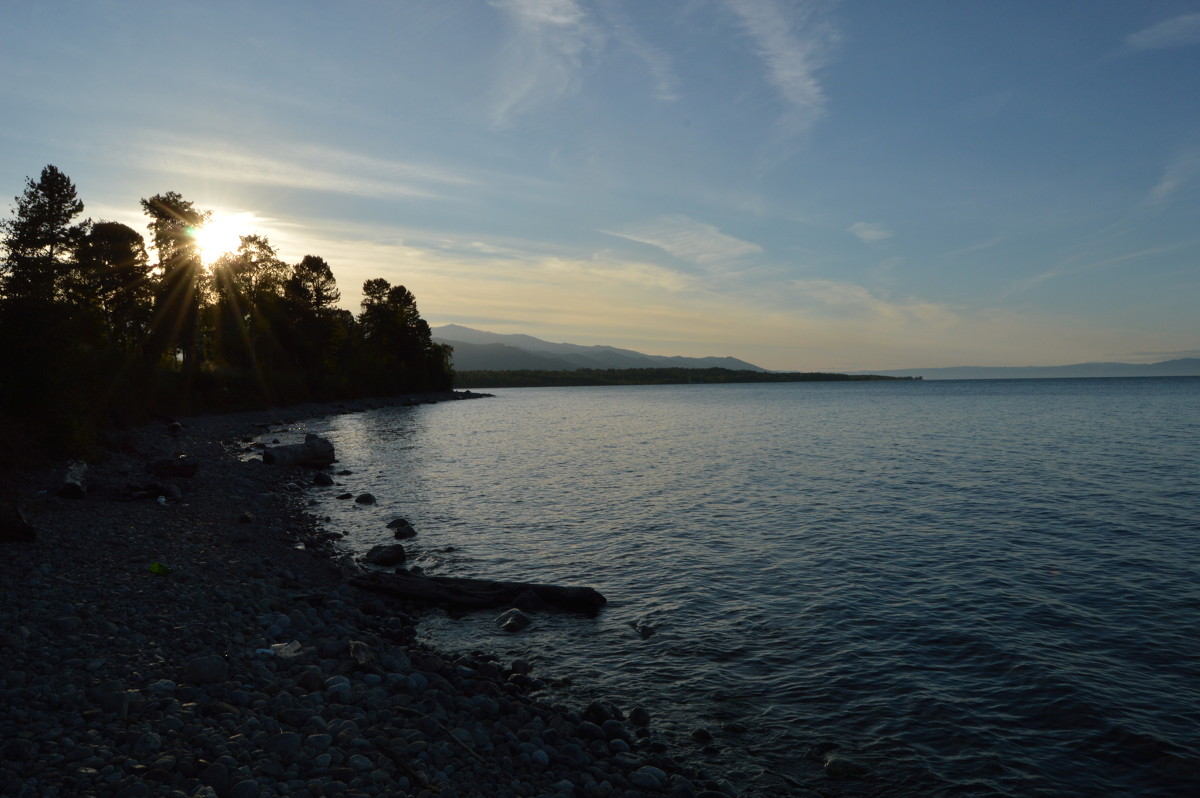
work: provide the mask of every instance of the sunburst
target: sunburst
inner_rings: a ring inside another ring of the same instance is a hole
[[[203,263],[207,266],[212,266],[223,254],[235,252],[241,244],[241,237],[256,232],[255,215],[250,212],[229,213],[213,212],[210,218],[204,225],[191,229],[190,233],[194,238]]]

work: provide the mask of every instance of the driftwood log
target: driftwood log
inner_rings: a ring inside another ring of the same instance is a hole
[[[312,433],[307,433],[304,443],[276,446],[265,449],[263,453],[263,463],[285,466],[300,466],[319,469],[326,468],[335,461],[334,447],[330,441]]]
[[[444,604],[460,609],[480,609],[517,606],[532,609],[550,609],[584,613],[594,616],[607,602],[604,596],[591,587],[573,587],[515,582],[503,582],[481,579],[424,576],[405,571],[393,573],[373,572],[351,578],[351,584],[362,589],[383,593],[415,601]]]

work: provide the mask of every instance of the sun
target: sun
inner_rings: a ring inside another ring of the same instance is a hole
[[[190,235],[194,238],[203,263],[211,267],[223,254],[236,252],[241,243],[241,237],[255,232],[255,215],[249,212],[225,213],[214,211],[208,221],[203,225],[189,230]]]

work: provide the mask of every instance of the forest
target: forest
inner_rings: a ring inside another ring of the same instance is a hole
[[[566,386],[704,384],[898,380],[911,380],[915,378],[816,372],[767,372],[718,368],[635,368],[631,369],[578,369],[569,371],[547,370],[467,371],[455,372],[455,383],[461,388],[535,387]]]
[[[264,235],[242,235],[238,248],[209,264],[203,263],[196,235],[212,215],[174,191],[141,199],[149,237],[122,223],[83,218],[84,206],[71,179],[49,164],[36,180],[29,178],[9,218],[0,221],[0,439],[0,463],[33,448],[51,455],[84,453],[96,447],[105,429],[161,417],[451,388],[451,347],[433,342],[411,291],[381,278],[366,280],[359,314],[337,307],[341,295],[329,264],[316,254],[286,264]]]

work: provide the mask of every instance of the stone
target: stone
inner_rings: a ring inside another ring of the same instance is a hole
[[[294,732],[282,732],[267,739],[263,747],[266,752],[280,757],[289,759],[295,756],[300,750],[303,742],[301,736]]]
[[[507,632],[513,633],[518,632],[528,627],[532,622],[528,615],[518,609],[514,608],[505,612],[498,616],[495,622],[497,626]]]
[[[376,499],[370,492],[364,492],[356,497],[354,501],[360,504],[376,504]]]
[[[646,765],[632,772],[628,777],[630,783],[639,788],[650,790],[660,790],[667,781],[667,774],[660,769],[650,765]]]
[[[385,566],[397,565],[406,561],[406,554],[402,544],[381,544],[373,547],[363,556],[363,561],[372,565]]]
[[[86,462],[80,461],[72,461],[67,468],[63,484],[59,491],[59,496],[66,498],[81,499],[86,498],[87,494],[88,467]]]
[[[317,471],[314,475],[313,480],[313,484],[319,486],[330,486],[334,485],[334,480],[330,475],[322,471]]]
[[[197,462],[189,460],[183,455],[172,459],[165,459],[152,462],[146,468],[147,472],[157,477],[176,477],[189,478],[194,476],[200,466]]]
[[[408,539],[416,536],[417,532],[410,522],[403,518],[396,518],[387,525],[387,528],[393,530],[394,539]]]
[[[826,758],[824,768],[827,775],[836,779],[850,779],[859,777],[865,774],[868,770],[864,765],[844,756],[833,754]]]
[[[263,451],[263,463],[284,466],[301,466],[323,470],[335,461],[335,451],[332,443],[326,439],[308,432],[303,443],[270,447]]]
[[[229,665],[223,658],[217,655],[212,655],[194,659],[184,667],[184,681],[194,684],[205,684],[223,681],[228,677]]]

